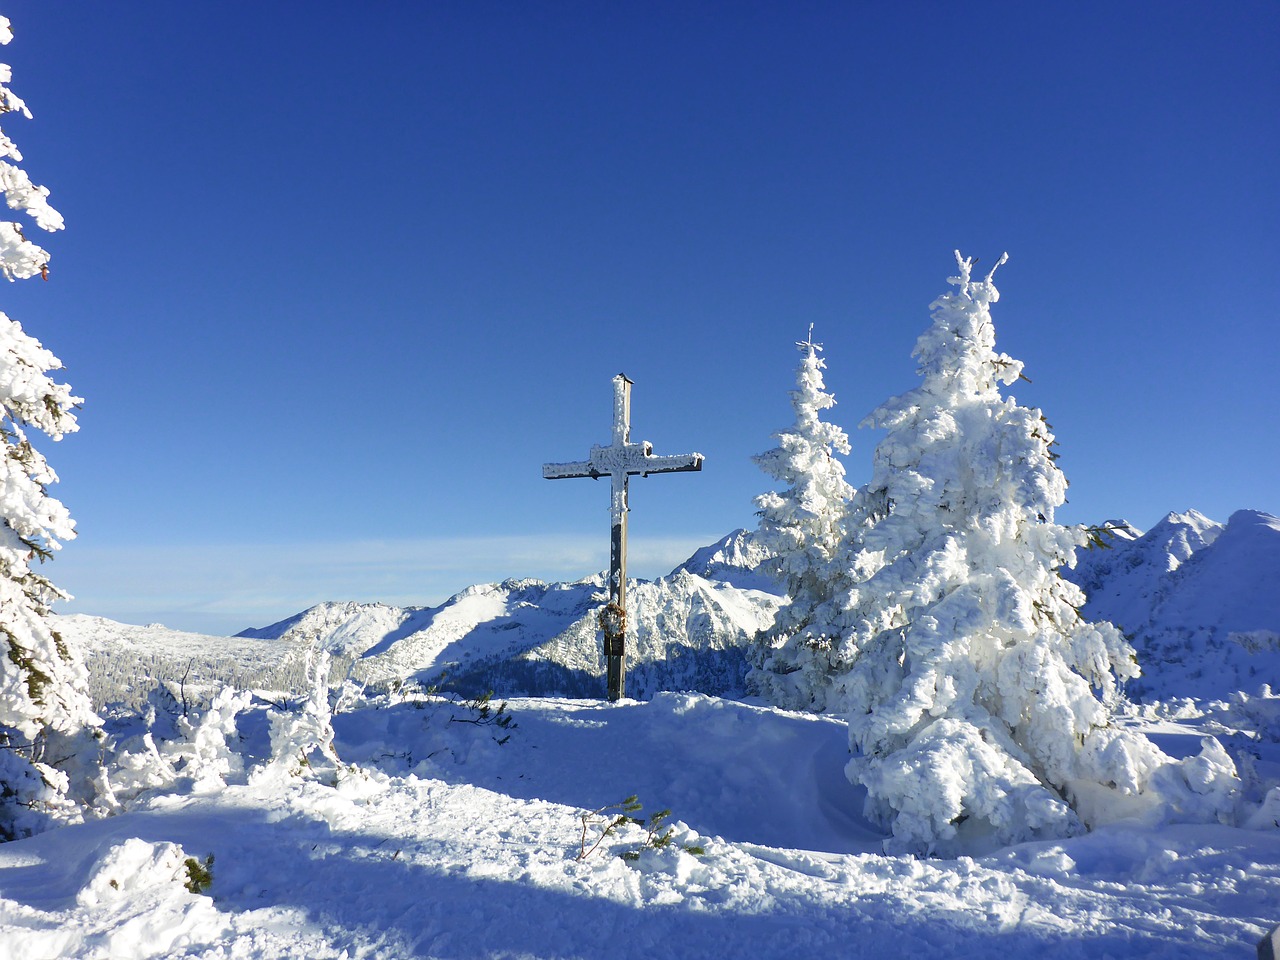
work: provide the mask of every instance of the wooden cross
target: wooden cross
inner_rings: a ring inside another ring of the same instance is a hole
[[[699,453],[654,457],[650,442],[630,443],[630,394],[633,383],[623,373],[614,377],[614,410],[612,443],[608,446],[592,445],[588,461],[543,464],[543,477],[547,479],[610,477],[612,485],[609,602],[600,616],[606,658],[608,699],[615,702],[624,695],[625,680],[626,578],[626,550],[629,476],[678,472],[701,471],[704,457]]]

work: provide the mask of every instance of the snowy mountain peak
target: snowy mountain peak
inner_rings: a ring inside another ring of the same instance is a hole
[[[776,592],[778,588],[773,580],[758,570],[760,566],[768,557],[768,551],[760,542],[755,532],[739,528],[712,544],[699,549],[688,559],[672,571],[672,575],[685,571],[707,579],[729,583],[741,589],[754,589]]]
[[[1123,543],[1135,540],[1142,536],[1144,532],[1124,519],[1111,518],[1093,528],[1100,532],[1104,545],[1104,549],[1116,545],[1116,541]]]
[[[1158,544],[1164,553],[1168,570],[1174,570],[1198,550],[1214,542],[1224,529],[1224,525],[1212,520],[1195,510],[1189,510],[1184,513],[1170,512],[1147,533],[1153,545]]]
[[[515,579],[469,586],[438,606],[401,608],[375,603],[323,603],[270,626],[241,632],[240,637],[273,640],[286,650],[301,651],[316,645],[343,659],[352,676],[375,685],[412,678],[428,686],[446,680],[449,689],[470,694],[492,689],[501,694],[598,696],[602,668],[595,618],[606,597],[602,574],[571,583],[548,583],[534,579]],[[629,696],[650,696],[662,689],[693,689],[721,693],[741,690],[745,670],[745,649],[771,620],[782,601],[773,584],[752,570],[764,555],[749,532],[737,531],[698,552],[669,576],[653,582],[629,580]]]
[[[1242,509],[1234,512],[1230,517],[1224,535],[1239,536],[1270,536],[1272,532],[1280,532],[1280,519],[1265,512],[1247,509]],[[1266,528],[1265,531],[1258,528]]]
[[[1280,519],[1255,510],[1241,510],[1233,513],[1225,528],[1220,528],[1210,543],[1197,551],[1175,573],[1176,588],[1152,614],[1151,622],[1166,629],[1178,627],[1210,632],[1249,631],[1280,628],[1280,590],[1275,589],[1280,580]]]
[[[1133,691],[1141,696],[1224,696],[1232,690],[1251,689],[1278,676],[1280,658],[1262,649],[1248,649],[1238,638],[1280,632],[1280,519],[1256,510],[1237,510],[1225,526],[1193,510],[1169,514],[1146,534],[1128,542],[1114,542],[1112,549],[1081,550],[1076,568],[1063,574],[1081,586],[1089,599],[1082,611],[1091,620],[1111,620],[1132,635],[1144,673]]]
[[[320,603],[294,616],[262,628],[249,628],[235,635],[241,638],[283,640],[305,645],[316,642],[332,653],[338,654],[357,655],[365,650],[362,638],[368,633],[380,630],[386,632],[398,625],[404,617],[404,610],[383,603],[346,601]]]
[[[1165,578],[1195,554],[1218,538],[1225,526],[1193,510],[1182,513],[1170,512],[1145,534],[1135,535],[1137,530],[1122,521],[1108,521],[1103,546],[1077,551],[1075,568],[1063,571],[1063,576],[1081,586],[1089,600],[1084,612],[1091,619],[1110,620],[1129,632],[1141,625],[1167,592]]]

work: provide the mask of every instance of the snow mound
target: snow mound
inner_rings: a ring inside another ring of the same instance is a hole
[[[91,868],[86,882],[76,896],[77,903],[84,907],[125,898],[140,891],[166,887],[183,881],[186,872],[185,863],[188,857],[179,845],[168,842],[151,843],[132,837],[110,847]]]
[[[106,830],[107,836],[86,855],[71,839],[58,832],[43,836],[40,845],[49,853],[31,858],[25,872],[36,872],[41,880],[24,888],[23,894],[36,908],[5,917],[0,947],[6,957],[77,957],[83,960],[128,960],[185,955],[193,944],[214,944],[228,936],[230,924],[207,897],[189,891],[188,853],[177,843],[163,840],[154,843],[136,836],[114,837]],[[74,922],[50,925],[42,915],[46,909],[76,917]]]

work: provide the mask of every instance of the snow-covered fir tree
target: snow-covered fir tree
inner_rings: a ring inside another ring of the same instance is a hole
[[[80,765],[100,724],[90,707],[85,669],[48,622],[49,604],[65,595],[37,570],[75,532],[67,508],[47,494],[47,485],[58,479],[43,457],[28,441],[27,430],[38,430],[55,440],[78,428],[73,410],[79,402],[67,385],[55,382],[47,374],[62,367],[60,361],[7,316],[0,312],[0,435],[3,439],[0,478],[0,838],[32,833],[51,817],[73,816],[91,775]],[[50,231],[62,229],[62,217],[47,203],[48,190],[34,184],[14,162],[23,159],[13,141],[0,130],[0,187],[10,208],[27,214],[38,227]],[[47,275],[48,253],[25,237],[18,222],[0,222],[0,270],[10,281]],[[24,103],[8,87],[10,67],[0,64],[0,113],[31,116]],[[13,39],[8,20],[0,16],[0,44]]]
[[[777,446],[753,458],[763,471],[784,488],[755,498],[760,520],[756,540],[771,556],[762,567],[784,586],[791,603],[781,609],[773,626],[762,634],[750,683],[775,703],[793,709],[823,709],[831,671],[831,637],[821,611],[831,596],[837,573],[832,564],[844,536],[847,507],[853,493],[837,454],[849,454],[848,435],[839,426],[823,420],[821,414],[835,405],[834,396],[825,388],[821,345],[813,343],[811,326],[807,340],[796,344],[802,355],[790,397],[795,416],[793,425],[774,434]]]
[[[956,289],[932,303],[933,322],[914,347],[922,384],[873,411],[866,423],[888,430],[875,453],[872,479],[859,495],[883,510],[851,543],[846,558],[851,580],[837,604],[845,625],[837,657],[846,671],[837,683],[855,755],[846,772],[868,791],[867,814],[892,829],[891,850],[948,853],[980,846],[1075,834],[1120,807],[1131,813],[1160,803],[1191,817],[1224,815],[1232,801],[1234,770],[1220,746],[1178,767],[1145,737],[1112,724],[1112,709],[1121,681],[1138,674],[1134,652],[1115,626],[1081,619],[1082,592],[1057,574],[1086,540],[1083,529],[1053,522],[1068,484],[1055,462],[1054,438],[1042,413],[1002,396],[1001,387],[1020,379],[1022,364],[997,350],[989,306],[999,297],[991,275],[973,281],[972,261],[957,255]]]

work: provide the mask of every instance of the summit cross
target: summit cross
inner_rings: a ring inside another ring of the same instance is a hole
[[[704,457],[699,453],[663,456],[653,456],[650,442],[630,443],[630,394],[633,383],[623,373],[614,377],[614,409],[612,443],[608,446],[592,445],[588,461],[543,464],[543,478],[550,479],[611,477],[611,535],[609,589],[609,602],[600,616],[607,667],[608,700],[616,701],[625,695],[626,576],[628,493],[630,476],[680,472],[701,471]]]

